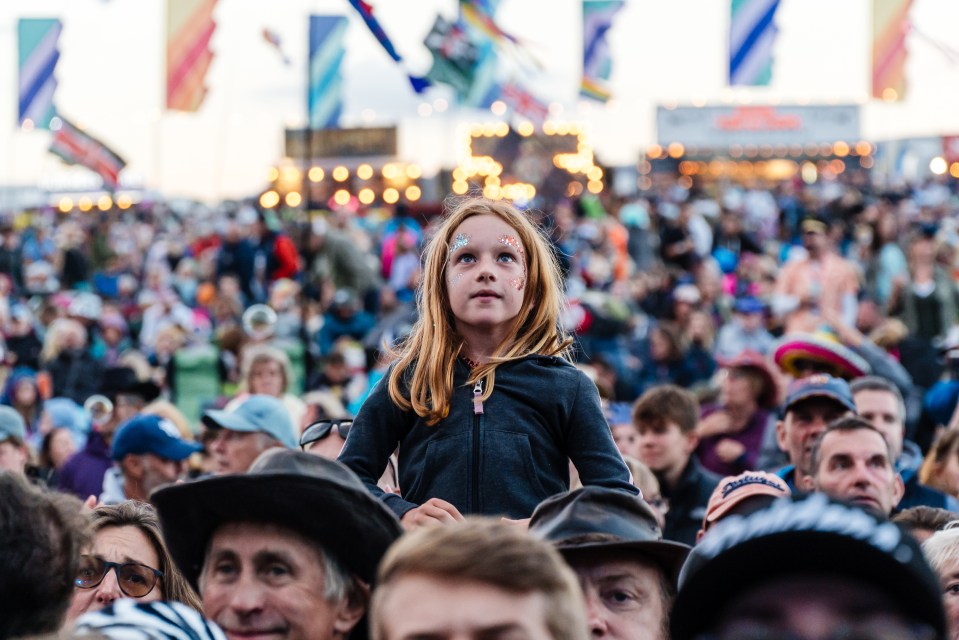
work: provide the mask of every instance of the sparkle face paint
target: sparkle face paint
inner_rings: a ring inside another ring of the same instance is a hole
[[[458,250],[463,248],[469,244],[471,238],[470,234],[460,233],[454,239],[450,246],[449,252],[449,256],[452,256]]]
[[[511,248],[518,253],[521,257],[525,257],[524,251],[521,244],[518,239],[513,236],[507,235],[503,235],[498,238],[499,243]],[[519,291],[520,291],[524,288],[526,280],[525,276],[526,272],[525,259],[523,265],[524,277],[510,279],[508,282],[509,285]]]

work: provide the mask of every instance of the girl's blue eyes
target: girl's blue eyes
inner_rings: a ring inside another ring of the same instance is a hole
[[[465,253],[458,257],[457,261],[463,263],[471,263],[476,262],[476,258],[473,254]],[[497,258],[498,261],[505,262],[516,262],[516,258],[512,254],[506,253],[502,253]]]

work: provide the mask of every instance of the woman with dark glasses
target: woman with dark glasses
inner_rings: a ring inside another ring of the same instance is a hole
[[[128,501],[116,505],[96,507],[92,513],[94,535],[93,544],[82,556],[79,570],[74,582],[74,594],[67,617],[69,623],[85,612],[100,610],[120,598],[135,598],[142,602],[165,600],[179,601],[199,610],[201,605],[199,598],[176,567],[163,541],[156,512],[150,504],[134,501]]]

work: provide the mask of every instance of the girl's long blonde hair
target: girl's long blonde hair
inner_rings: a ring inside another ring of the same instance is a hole
[[[493,390],[496,365],[532,354],[555,355],[569,359],[571,339],[562,332],[559,323],[564,301],[560,269],[550,244],[544,234],[525,214],[506,202],[479,198],[469,198],[457,202],[424,249],[424,276],[417,291],[418,319],[407,339],[397,350],[398,360],[389,377],[389,397],[403,410],[412,410],[432,426],[447,415],[452,391],[454,365],[464,342],[457,333],[446,286],[446,276],[452,235],[462,222],[473,216],[490,215],[498,217],[515,230],[525,250],[527,280],[522,305],[507,339],[497,347],[494,358],[471,371],[468,384],[484,381],[483,401],[488,399]]]

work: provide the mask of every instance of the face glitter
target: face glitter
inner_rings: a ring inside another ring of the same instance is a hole
[[[522,246],[518,240],[512,236],[507,236],[505,235],[498,238],[499,243],[512,248],[520,255],[524,255],[524,252]]]
[[[449,283],[451,287],[455,287],[460,281],[462,279],[463,275],[462,273],[457,273],[457,274],[449,278]]]
[[[455,238],[452,244],[450,245],[449,254],[451,257],[458,250],[463,248],[468,245],[472,237],[468,234],[459,233]]]
[[[509,285],[519,291],[523,289],[525,285],[525,278],[515,278],[509,280]]]

